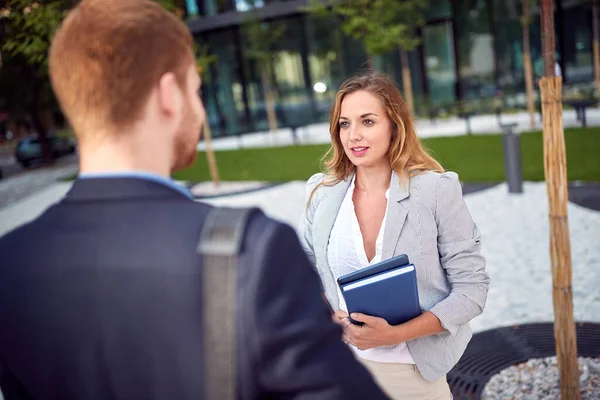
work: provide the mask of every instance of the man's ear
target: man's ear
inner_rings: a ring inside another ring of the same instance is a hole
[[[179,86],[178,86],[176,78],[174,74],[169,72],[162,76],[159,81],[157,91],[157,97],[159,110],[162,116],[169,118],[178,118],[180,106],[182,100]]]

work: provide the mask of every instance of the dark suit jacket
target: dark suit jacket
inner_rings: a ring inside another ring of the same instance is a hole
[[[200,399],[202,391],[202,347],[201,260],[195,250],[204,220],[211,207],[191,200],[175,190],[159,183],[132,178],[102,178],[76,181],[67,196],[34,221],[0,238],[0,385],[7,399]],[[378,399],[384,397],[366,370],[359,365],[341,340],[341,330],[331,322],[328,310],[321,297],[319,280],[301,248],[293,229],[257,213],[249,223],[239,264],[238,285],[239,397],[245,399],[268,398],[319,399]]]

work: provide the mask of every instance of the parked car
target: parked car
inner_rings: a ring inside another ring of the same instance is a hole
[[[25,168],[28,168],[33,161],[42,160],[42,153],[39,139],[35,137],[22,138],[17,144],[15,152],[15,157],[20,164]],[[65,155],[72,154],[75,152],[75,145],[72,139],[67,137],[61,137],[52,135],[49,136],[52,152],[52,157],[55,159]]]

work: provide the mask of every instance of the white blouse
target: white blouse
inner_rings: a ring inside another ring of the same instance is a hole
[[[382,261],[382,253],[384,230],[387,217],[387,207],[376,241],[376,253],[373,259],[369,263],[364,247],[363,238],[355,211],[353,200],[353,194],[355,186],[355,178],[354,178],[343,200],[330,235],[327,251],[327,260],[335,280],[342,276]],[[414,364],[413,358],[405,342],[394,346],[376,348],[362,351],[355,347],[351,346],[357,356],[367,360],[384,363],[403,363]],[[348,311],[341,291],[338,286],[338,296],[341,310]],[[385,195],[389,201],[389,188]]]

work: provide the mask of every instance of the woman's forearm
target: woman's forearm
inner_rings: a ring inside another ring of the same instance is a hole
[[[405,323],[393,327],[395,336],[398,344],[407,341],[440,333],[445,331],[440,321],[433,313],[427,311],[419,316]]]

